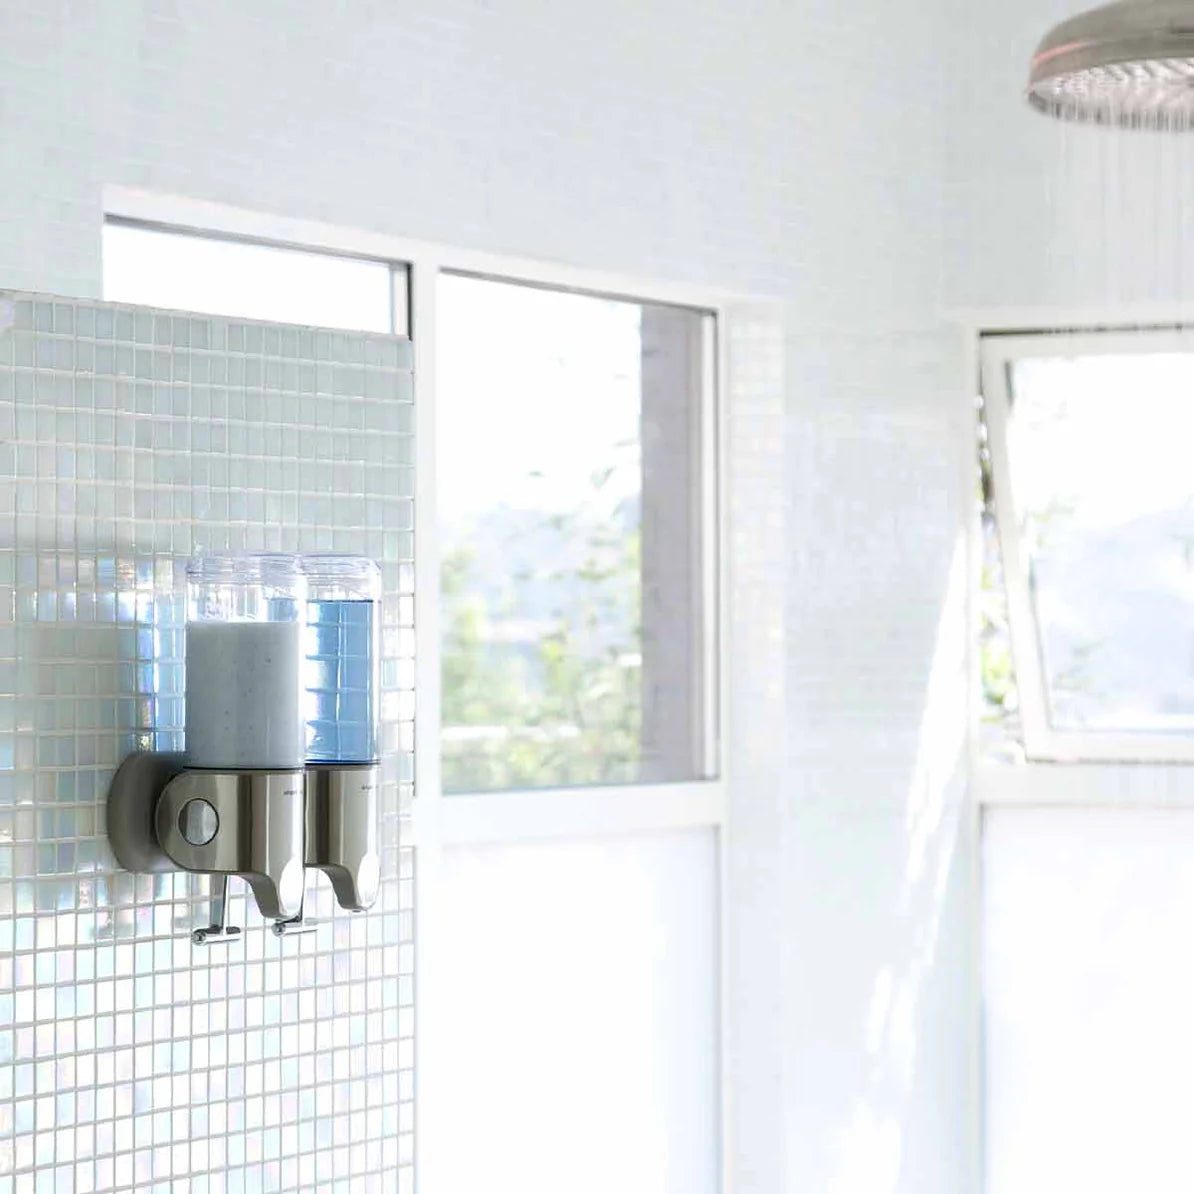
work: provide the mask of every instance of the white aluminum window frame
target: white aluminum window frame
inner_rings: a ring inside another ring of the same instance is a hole
[[[1060,730],[1050,723],[1047,684],[1040,647],[1039,628],[1029,586],[1027,562],[1012,488],[1008,433],[1012,407],[1011,366],[1018,360],[1045,357],[1096,357],[1102,355],[1143,355],[1178,351],[1194,353],[1194,330],[1143,328],[1129,330],[1045,331],[1017,334],[984,334],[980,344],[980,383],[985,407],[994,489],[994,498],[1008,604],[1009,624],[1025,752],[1031,761],[1075,763],[1194,763],[1194,736],[1173,733]]]
[[[728,1006],[726,995],[727,858],[726,829],[732,758],[730,668],[729,451],[726,414],[730,329],[735,312],[780,321],[777,301],[706,286],[669,282],[454,247],[109,184],[102,194],[103,219],[210,236],[225,237],[388,262],[407,269],[409,308],[402,312],[399,286],[394,288],[395,322],[404,313],[413,343],[416,453],[415,498],[415,590],[417,715],[415,726],[416,793],[404,846],[415,847],[415,985],[417,1070],[416,1159],[420,1189],[435,1194],[436,1155],[460,1146],[452,1131],[452,1092],[438,1087],[433,1057],[450,1028],[437,1016],[437,931],[442,853],[450,846],[560,840],[702,828],[717,834],[718,936],[720,1188],[730,1189]],[[614,298],[692,308],[714,316],[714,337],[705,355],[706,381],[702,419],[701,518],[706,620],[702,670],[706,683],[704,752],[709,778],[679,782],[444,795],[440,761],[440,563],[436,510],[435,289],[441,273],[466,274]]]

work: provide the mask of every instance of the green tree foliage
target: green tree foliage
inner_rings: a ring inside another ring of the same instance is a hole
[[[581,563],[512,573],[500,598],[486,597],[473,551],[459,547],[445,554],[441,575],[442,606],[445,615],[442,654],[443,785],[448,792],[631,782],[638,777],[642,732],[641,665],[641,531],[622,505],[603,518],[595,516],[596,500],[572,512],[543,515],[539,526],[562,545],[585,544]],[[534,641],[510,641],[500,630],[516,624],[543,591],[555,594],[557,606],[549,619],[539,619]],[[613,470],[591,477],[593,496],[601,495]]]

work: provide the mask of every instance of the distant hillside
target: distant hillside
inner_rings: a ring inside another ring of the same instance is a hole
[[[1097,534],[1065,535],[1063,528],[1051,527],[1049,548],[1035,561],[1035,598],[1041,616],[1043,647],[1050,674],[1061,679],[1063,691],[1055,701],[1055,721],[1063,727],[1194,730],[1194,526],[1177,514],[1161,514],[1140,518]]]

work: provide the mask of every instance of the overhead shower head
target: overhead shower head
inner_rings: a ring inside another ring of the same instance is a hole
[[[1118,0],[1063,22],[1046,35],[1033,57],[1027,94],[1030,104],[1044,113],[1062,119],[1133,128],[1184,131],[1194,128],[1194,0]]]

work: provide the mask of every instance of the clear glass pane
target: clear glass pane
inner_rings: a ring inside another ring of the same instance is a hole
[[[255,319],[354,330],[406,334],[406,326],[393,327],[392,267],[387,263],[109,222],[103,232],[103,281],[105,300]]]
[[[1008,436],[1013,493],[1022,533],[1053,727],[1066,730],[1187,731],[1194,727],[1194,489],[1190,445],[1194,440],[1194,354],[1153,353],[1019,360],[1012,365],[1013,412]]]
[[[437,321],[437,493],[442,549],[443,773],[445,791],[680,780],[703,774],[706,610],[701,507],[701,435],[712,318],[702,313],[448,274],[439,279]]]
[[[1189,1127],[1194,1118],[1194,1015],[1194,938],[1189,929],[1194,902],[1194,810],[999,809],[984,817],[983,869],[985,1150],[988,1194],[1122,1194],[1126,1191],[1173,1194],[1194,1189],[1194,1151]]]

